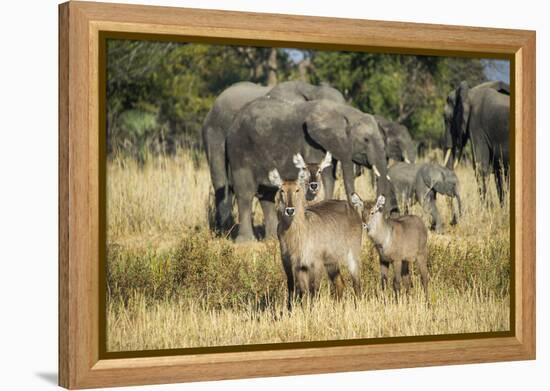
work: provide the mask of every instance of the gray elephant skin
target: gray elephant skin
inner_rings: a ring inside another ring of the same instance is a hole
[[[452,216],[451,225],[456,224],[461,213],[462,208],[461,203],[459,182],[455,172],[436,163],[410,164],[401,162],[393,165],[389,168],[388,173],[390,180],[400,204],[405,206],[405,213],[408,213],[408,207],[418,201],[427,213],[431,214],[431,229],[440,232],[442,228],[442,224],[440,215],[436,205],[436,198],[437,194],[445,195],[456,199],[457,203],[458,211],[452,206]]]
[[[248,82],[239,82],[224,90],[216,99],[213,106],[205,118],[202,129],[202,135],[210,171],[211,179],[215,196],[215,229],[220,231],[229,229],[233,225],[232,212],[233,195],[228,176],[226,153],[226,138],[228,130],[237,112],[245,105],[251,101],[269,92],[271,88]]]
[[[290,179],[297,177],[297,170],[292,161],[292,156],[300,152],[306,162],[320,162],[327,151],[331,152],[334,159],[341,162],[345,188],[349,200],[354,190],[354,163],[371,168],[375,164],[380,174],[377,185],[377,193],[389,196],[396,202],[387,179],[386,158],[383,139],[374,117],[344,104],[325,100],[295,103],[266,96],[253,101],[239,112],[229,132],[227,140],[227,149],[230,169],[239,212],[239,230],[237,241],[254,240],[251,219],[251,209],[253,197],[258,196],[263,210],[266,223],[266,236],[274,236],[277,222],[274,204],[274,197],[277,190],[269,181],[268,172],[276,168],[282,177]]]
[[[388,159],[392,159],[396,161],[404,161],[408,163],[414,163],[416,159],[416,144],[411,137],[407,127],[401,124],[387,119],[379,115],[374,115],[384,135],[386,147],[386,152]]]
[[[318,99],[326,99],[344,103],[344,98],[340,92],[328,86],[316,86],[300,81],[290,81],[281,83],[273,88],[263,86],[249,82],[240,82],[232,85],[222,92],[216,99],[203,124],[202,135],[209,165],[210,173],[215,195],[215,230],[220,231],[228,230],[233,224],[232,210],[233,206],[233,192],[227,164],[226,143],[227,133],[237,113],[247,104],[257,98],[264,96],[269,92],[274,97],[290,102],[301,102]]]
[[[448,96],[444,114],[445,128],[445,139],[447,151],[446,166],[452,169],[459,160],[468,141],[471,143],[473,163],[481,197],[485,200],[486,192],[486,180],[490,173],[494,173],[499,200],[503,204],[509,170],[509,125],[510,107],[509,86],[502,82],[489,82],[470,88],[466,82],[462,82],[457,89],[451,92]]]

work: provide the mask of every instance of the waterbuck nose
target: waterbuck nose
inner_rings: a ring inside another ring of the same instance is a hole
[[[314,192],[317,191],[319,186],[317,182],[312,182],[309,184],[310,190]]]
[[[295,208],[293,207],[288,207],[286,208],[285,209],[285,213],[286,215],[291,217],[292,216],[295,214]]]

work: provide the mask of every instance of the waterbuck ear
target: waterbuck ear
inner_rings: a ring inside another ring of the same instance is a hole
[[[379,211],[380,210],[384,207],[385,203],[385,197],[382,195],[380,195],[376,201],[375,210]]]
[[[364,204],[363,200],[362,200],[358,194],[354,192],[351,196],[351,201],[352,205],[356,207],[363,208]]]
[[[298,175],[298,183],[302,185],[307,181],[310,179],[310,175],[309,171],[304,169],[300,169]]]
[[[301,154],[299,153],[293,156],[293,162],[296,168],[301,169],[306,169],[307,167],[307,166]]]
[[[279,173],[277,169],[274,169],[270,171],[268,176],[271,184],[276,187],[281,188],[281,187],[283,183]]]
[[[322,171],[326,168],[331,166],[332,164],[332,156],[330,152],[328,150],[322,162],[320,163],[319,170]]]

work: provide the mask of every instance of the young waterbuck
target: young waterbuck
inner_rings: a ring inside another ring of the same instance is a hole
[[[393,264],[394,276],[393,287],[398,296],[402,279],[406,290],[409,291],[411,285],[410,276],[410,266],[413,262],[417,265],[427,302],[428,300],[427,240],[427,230],[423,222],[418,216],[410,215],[395,217],[384,217],[383,210],[385,200],[384,196],[379,196],[373,208],[366,208],[360,197],[355,192],[352,196],[352,203],[356,206],[363,209],[362,215],[363,225],[374,244],[379,254],[381,275],[381,281],[382,289],[386,288],[389,264]]]
[[[327,151],[323,160],[319,163],[306,163],[301,154],[297,154],[293,156],[293,162],[295,167],[299,169],[299,177],[303,179],[305,184],[306,192],[305,198],[308,206],[319,202],[325,199],[325,191],[322,179],[322,173],[324,169],[332,166],[332,157],[331,153]]]
[[[340,270],[341,264],[346,264],[352,278],[355,295],[359,297],[361,293],[360,278],[360,256],[362,231],[360,217],[352,205],[345,201],[333,200],[323,201],[311,206],[306,206],[304,180],[302,176],[295,180],[282,180],[277,170],[273,169],[269,174],[270,183],[279,188],[277,197],[279,222],[277,229],[283,266],[287,277],[288,297],[288,307],[291,311],[294,295],[301,299],[308,292],[311,297],[315,296],[319,288],[323,268],[325,269],[333,285],[337,300],[342,297],[344,285]]]

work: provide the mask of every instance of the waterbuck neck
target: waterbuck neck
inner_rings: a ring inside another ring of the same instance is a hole
[[[371,217],[370,226],[368,233],[369,236],[377,246],[381,247],[384,251],[389,245],[391,240],[392,228],[381,212],[377,212],[374,216]]]

